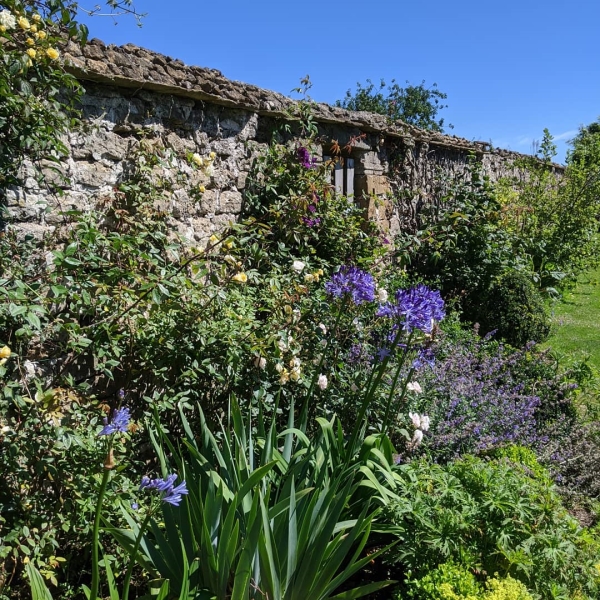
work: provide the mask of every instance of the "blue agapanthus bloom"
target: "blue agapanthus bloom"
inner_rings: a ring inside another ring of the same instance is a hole
[[[353,266],[348,265],[344,265],[332,277],[330,281],[325,284],[325,290],[334,297],[341,298],[347,295],[351,297],[354,304],[358,305],[367,302],[372,302],[375,298],[376,284],[372,275]]]
[[[432,332],[434,323],[439,322],[445,315],[444,302],[439,291],[430,289],[422,283],[410,290],[398,290],[395,295],[396,303],[388,302],[380,306],[377,312],[377,316],[389,317],[397,320],[406,332],[416,329],[428,334]]]
[[[126,433],[131,417],[129,408],[114,409],[111,422],[109,424],[107,416],[103,420],[104,426],[98,435],[102,436],[105,435],[110,435],[119,432]]]
[[[177,478],[177,474],[172,474],[163,479],[151,479],[145,476],[143,477],[140,485],[140,489],[156,490],[163,493],[162,500],[174,506],[179,506],[182,499],[182,495],[188,494],[185,479],[177,486],[174,485]]]

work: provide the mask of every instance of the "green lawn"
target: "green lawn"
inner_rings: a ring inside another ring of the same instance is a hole
[[[576,287],[571,291],[566,293],[563,300],[555,303],[551,306],[553,327],[551,336],[544,345],[553,349],[566,363],[589,355],[590,359],[589,363],[600,372],[600,268],[579,277]]]

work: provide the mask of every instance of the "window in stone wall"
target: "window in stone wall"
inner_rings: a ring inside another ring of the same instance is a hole
[[[354,163],[354,159],[349,157],[340,156],[334,157],[324,155],[323,158],[324,162],[332,161],[332,167],[331,182],[335,189],[336,193],[343,194],[348,196],[354,194],[354,176],[355,172]]]

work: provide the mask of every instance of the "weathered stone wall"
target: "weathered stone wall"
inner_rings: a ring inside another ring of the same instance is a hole
[[[82,49],[71,43],[67,53],[67,67],[83,83],[85,90],[81,106],[85,123],[83,130],[71,132],[66,141],[70,151],[56,170],[46,169],[46,181],[62,188],[61,196],[38,184],[31,171],[22,188],[6,192],[9,221],[22,232],[38,235],[56,226],[62,220],[61,212],[72,208],[88,210],[102,201],[123,178],[128,155],[144,137],[160,138],[173,156],[158,175],[172,182],[172,191],[163,207],[172,228],[191,240],[202,241],[234,220],[241,211],[246,181],[256,156],[266,147],[276,120],[289,119],[296,105],[294,101],[279,94],[227,79],[215,70],[186,66],[180,61],[131,45],[113,47],[94,40]],[[519,175],[511,164],[520,154],[490,149],[488,144],[421,130],[403,123],[391,123],[381,115],[353,112],[317,103],[313,112],[325,147],[334,139],[342,146],[353,140],[350,156],[355,160],[354,189],[356,199],[364,206],[366,215],[379,221],[382,228],[392,234],[400,228],[414,226],[417,211],[424,203],[436,201],[440,177],[464,174],[471,154],[475,154],[492,181],[507,175]],[[216,155],[210,176],[193,170],[185,156],[187,152],[207,156],[213,151]],[[180,173],[188,174],[193,185],[204,185],[206,191],[199,197],[190,197],[188,184],[179,186]]]

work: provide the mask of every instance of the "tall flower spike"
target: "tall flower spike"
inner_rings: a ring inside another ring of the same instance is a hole
[[[110,423],[108,423],[108,418],[104,418],[104,426],[98,435],[102,436],[109,435],[119,432],[126,433],[130,419],[130,412],[128,408],[114,409],[112,419]]]

